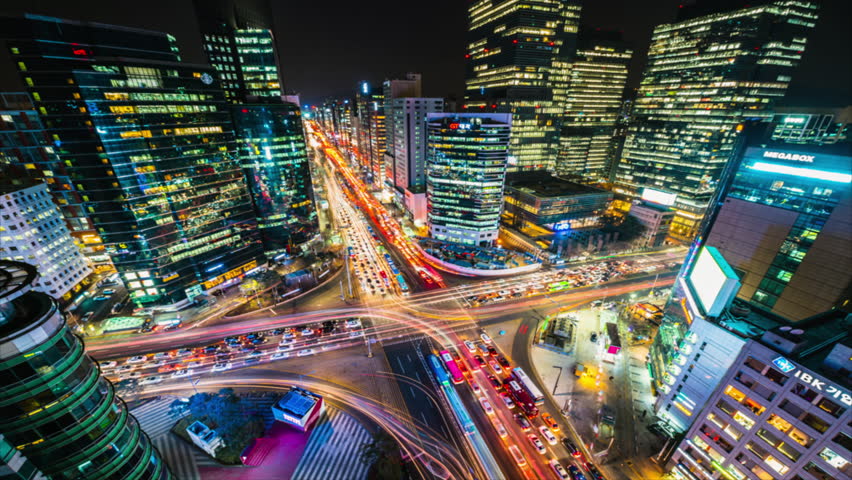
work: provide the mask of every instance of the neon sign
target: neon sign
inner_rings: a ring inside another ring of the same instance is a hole
[[[773,158],[785,160],[790,160],[803,162],[808,163],[813,163],[815,156],[813,155],[809,155],[792,153],[771,151],[763,151],[763,158]]]

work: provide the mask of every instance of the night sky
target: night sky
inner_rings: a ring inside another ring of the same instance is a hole
[[[430,0],[426,1],[372,0],[357,1],[271,0],[285,88],[301,93],[304,104],[316,102],[327,96],[353,95],[356,84],[362,80],[378,83],[387,77],[410,71],[423,73],[424,95],[442,97],[451,95],[461,99],[464,79],[464,58],[467,0]],[[783,104],[802,106],[843,106],[852,104],[852,35],[852,0],[824,0],[816,30],[812,34],[802,63],[793,75],[793,83]],[[9,14],[34,13],[72,19],[119,24],[169,32],[178,39],[185,61],[204,62],[191,0],[147,0],[140,2],[93,0],[74,2],[66,0],[5,0],[0,7],[0,12]],[[655,25],[674,20],[680,0],[586,0],[583,10],[582,22],[591,26],[622,31],[635,51],[629,86],[638,85],[650,36]],[[0,90],[22,90],[14,71],[4,66],[0,73]]]

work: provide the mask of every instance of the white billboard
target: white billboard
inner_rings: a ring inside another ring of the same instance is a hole
[[[649,188],[645,187],[642,192],[641,199],[643,200],[668,206],[673,206],[677,198],[677,194]]]
[[[687,278],[687,282],[691,291],[698,300],[700,310],[705,316],[714,317],[719,316],[736,294],[740,287],[740,283],[737,276],[716,248],[704,246],[700,251]]]

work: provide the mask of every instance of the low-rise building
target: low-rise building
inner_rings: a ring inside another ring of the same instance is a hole
[[[319,417],[323,411],[325,406],[323,397],[312,392],[294,387],[271,407],[275,420],[280,421],[295,427],[303,431],[307,431],[310,427]]]
[[[215,457],[216,451],[225,446],[224,440],[218,434],[215,430],[211,429],[206,425],[200,421],[196,421],[186,428],[186,431],[192,440],[194,444],[203,450],[211,456]]]
[[[645,247],[655,247],[660,246],[664,243],[669,231],[675,212],[670,206],[643,201],[639,203],[632,205],[630,210],[629,215],[635,217],[645,228],[643,235]]]

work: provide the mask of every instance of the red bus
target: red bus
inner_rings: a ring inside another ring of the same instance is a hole
[[[504,381],[505,390],[506,390],[515,402],[528,418],[533,418],[537,416],[539,412],[533,399],[516,379],[510,377]]]
[[[464,377],[462,372],[459,368],[456,362],[451,354],[446,350],[439,352],[440,357],[444,362],[446,367],[453,382],[453,383],[458,384],[462,383],[464,381]]]

